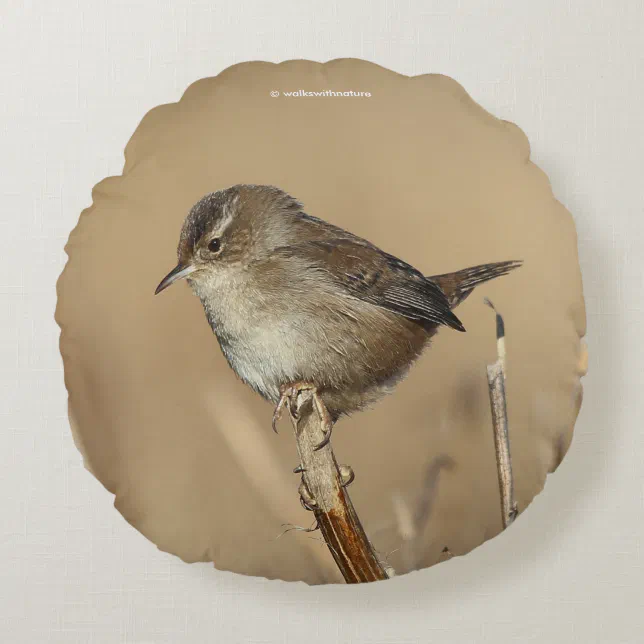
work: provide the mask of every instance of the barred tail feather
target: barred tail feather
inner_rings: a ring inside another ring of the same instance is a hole
[[[474,288],[480,284],[507,274],[514,269],[522,265],[523,261],[517,260],[476,265],[456,272],[426,277],[436,283],[443,291],[447,297],[451,308],[455,307],[467,298]]]

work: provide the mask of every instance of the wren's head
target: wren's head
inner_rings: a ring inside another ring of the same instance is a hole
[[[285,192],[272,186],[250,185],[236,185],[229,188],[206,195],[193,206],[184,222],[177,251],[178,264],[161,282],[155,292],[157,294],[178,280],[189,276],[189,282],[218,281],[227,271],[270,256],[273,249],[289,243],[289,220],[301,213],[301,204]]]

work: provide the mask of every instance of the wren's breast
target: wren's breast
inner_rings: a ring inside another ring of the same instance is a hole
[[[279,337],[275,334],[260,334],[250,330],[242,334],[230,334],[224,325],[211,323],[223,353],[230,366],[242,380],[265,398],[273,402],[277,402],[280,395],[280,385],[287,380],[295,379],[287,375],[288,365],[284,363],[284,351]]]
[[[216,284],[194,284],[193,289],[201,300],[208,321],[219,342],[223,354],[231,367],[240,378],[262,396],[273,402],[278,402],[280,395],[280,384],[299,378],[297,341],[293,336],[293,324],[283,315],[276,315],[277,307],[256,305],[263,300],[252,295],[241,280],[237,281],[227,280],[225,288],[217,288]]]

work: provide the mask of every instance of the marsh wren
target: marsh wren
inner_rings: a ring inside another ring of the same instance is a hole
[[[279,188],[261,185],[237,185],[204,196],[191,210],[182,227],[177,253],[178,265],[157,285],[156,294],[184,277],[201,301],[206,315],[229,365],[246,384],[277,406],[274,422],[283,406],[300,389],[311,389],[320,413],[327,414],[327,438],[337,417],[363,408],[387,394],[403,378],[440,326],[466,331],[453,311],[477,285],[505,274],[522,264],[519,260],[490,263],[430,277],[364,239],[304,212],[302,204]]]

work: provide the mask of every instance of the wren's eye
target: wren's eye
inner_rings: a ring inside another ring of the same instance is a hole
[[[221,248],[221,242],[220,238],[213,238],[208,244],[208,249],[210,252],[217,253]]]

